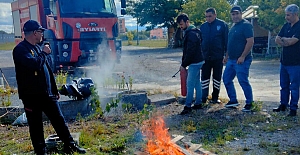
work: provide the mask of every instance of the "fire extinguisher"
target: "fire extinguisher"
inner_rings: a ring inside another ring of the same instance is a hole
[[[187,70],[185,69],[180,69],[180,73],[181,87],[181,94],[182,96],[186,96],[187,92],[186,79],[187,81]]]

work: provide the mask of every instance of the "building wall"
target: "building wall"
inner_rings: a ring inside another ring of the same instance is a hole
[[[164,38],[163,29],[161,28],[157,28],[150,31],[150,38],[153,39],[163,39]]]
[[[0,43],[3,43],[14,42],[14,34],[7,34],[3,33],[1,34],[0,35]]]
[[[125,22],[125,18],[120,18],[118,19],[119,29],[119,33],[125,33],[126,31]]]
[[[258,19],[256,19],[258,18],[254,19],[253,27],[254,33],[254,37],[264,37],[268,36],[268,30],[265,29],[258,25]]]

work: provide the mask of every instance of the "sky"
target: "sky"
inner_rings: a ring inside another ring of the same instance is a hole
[[[11,10],[11,6],[10,3],[14,0],[0,0],[0,30],[2,30],[8,33],[12,33],[13,31],[13,23]],[[125,19],[125,26],[130,30],[136,28],[136,19],[131,17],[132,16],[126,15],[122,17],[126,18]],[[118,12],[118,16],[122,16],[120,14],[120,2],[116,1],[117,10],[119,10]],[[143,29],[144,28],[140,27],[139,30]]]
[[[10,3],[4,3],[3,4],[4,0],[0,0],[0,30],[2,30],[8,33],[11,33],[13,30],[13,25],[11,9]],[[4,1],[7,2],[8,2],[8,0]]]

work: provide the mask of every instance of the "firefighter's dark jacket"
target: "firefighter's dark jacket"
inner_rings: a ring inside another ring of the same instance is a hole
[[[203,55],[205,60],[210,60],[223,59],[223,57],[225,54],[227,49],[228,33],[228,26],[225,22],[217,18],[211,23],[206,22],[202,24],[200,28],[202,35],[202,49]]]
[[[190,65],[191,64],[198,63],[204,60],[203,57],[203,55],[201,49],[201,34],[200,30],[191,25],[192,26],[189,26],[185,32],[183,40],[183,51],[182,62],[181,66],[184,67],[186,67]]]
[[[44,52],[40,50],[40,48],[38,45],[34,46],[24,39],[24,40],[15,47],[13,51],[13,59],[15,64],[16,80],[17,80],[19,99],[27,99],[39,97],[45,97],[50,95],[48,94],[58,95],[58,92],[53,73],[49,65],[48,61],[51,62],[51,56]],[[45,76],[44,67],[45,63],[49,72],[49,76],[51,85],[52,92],[48,92],[47,85],[47,81]]]

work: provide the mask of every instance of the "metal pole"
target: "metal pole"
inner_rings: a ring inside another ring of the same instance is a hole
[[[8,81],[7,81],[1,68],[0,69],[2,76],[6,83],[8,87],[10,87]]]
[[[138,23],[138,17],[137,19],[137,45],[139,45],[139,36]]]

